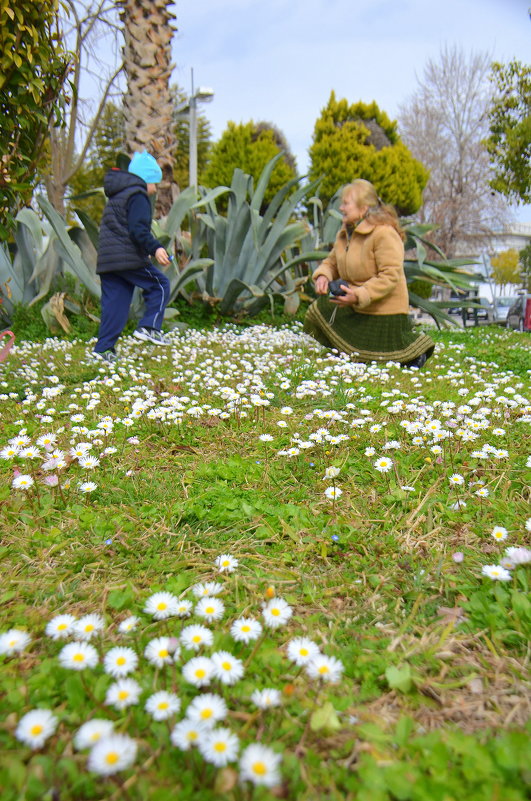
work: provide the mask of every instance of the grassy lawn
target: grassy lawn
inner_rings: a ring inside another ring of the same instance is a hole
[[[116,367],[93,362],[86,342],[51,339],[38,343],[20,342],[0,369],[2,560],[0,648],[0,781],[3,801],[119,799],[283,799],[374,801],[523,801],[529,794],[529,570],[531,530],[531,336],[491,327],[436,333],[437,352],[422,371],[354,363],[328,355],[293,327],[230,326],[175,334],[172,347],[157,347],[124,338]]]

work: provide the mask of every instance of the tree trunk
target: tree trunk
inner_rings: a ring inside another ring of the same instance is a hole
[[[175,28],[171,21],[176,17],[169,9],[170,0],[120,0],[120,16],[124,29],[124,63],[127,80],[127,92],[124,99],[126,145],[130,154],[146,149],[156,158],[162,170],[163,177],[157,191],[156,215],[161,216],[167,214],[173,201],[173,191],[177,189],[173,179],[174,155],[176,144],[172,121],[172,98],[170,92],[170,80],[173,67],[171,60],[171,42]]]

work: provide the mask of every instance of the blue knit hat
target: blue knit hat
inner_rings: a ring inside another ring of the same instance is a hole
[[[133,157],[128,167],[128,171],[142,178],[145,182],[154,184],[159,183],[162,179],[162,171],[154,157],[145,150],[144,151],[134,153]]]

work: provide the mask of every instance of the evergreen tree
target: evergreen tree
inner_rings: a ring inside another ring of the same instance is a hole
[[[311,164],[309,174],[310,179],[322,178],[318,196],[327,204],[339,188],[357,178],[365,178],[374,184],[383,201],[394,205],[400,215],[409,215],[417,211],[422,202],[422,191],[428,180],[428,173],[419,161],[413,158],[406,146],[402,143],[396,129],[396,123],[391,121],[378,107],[376,103],[366,104],[359,102],[350,105],[346,99],[337,100],[333,90],[327,105],[316,122],[310,153]]]
[[[269,123],[257,123],[251,122],[237,124],[229,121],[227,128],[217,143],[213,145],[208,165],[201,178],[201,182],[204,186],[212,188],[221,185],[230,186],[235,168],[239,168],[253,177],[256,183],[265,166],[278,152],[283,151],[286,155],[275,165],[264,199],[264,205],[268,204],[279,189],[296,176],[295,160],[286,147],[285,139],[275,127]]]

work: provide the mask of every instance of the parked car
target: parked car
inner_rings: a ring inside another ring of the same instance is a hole
[[[521,331],[531,331],[531,293],[522,292],[517,298],[514,303],[509,309],[507,314],[506,327],[515,329]]]
[[[506,323],[509,310],[517,301],[517,296],[498,297],[494,302],[494,322],[503,325],[507,324]]]
[[[478,298],[469,298],[470,301],[480,306],[478,307],[467,307],[466,310],[467,319],[475,319],[487,321],[493,321],[494,317],[494,308],[492,303],[486,298],[480,297]]]

